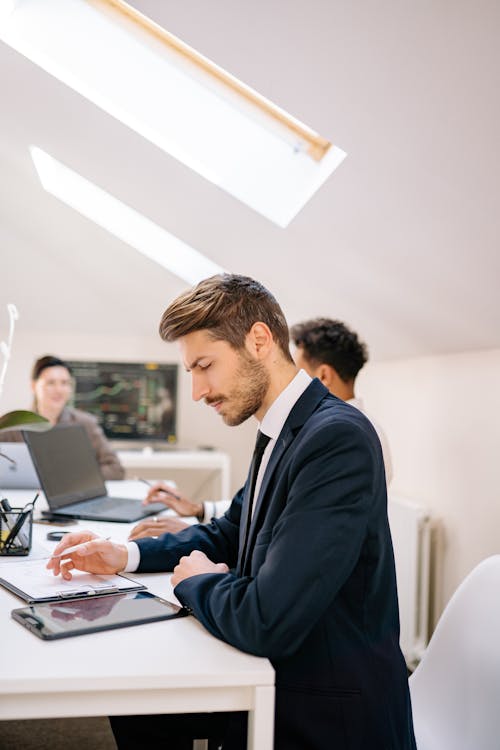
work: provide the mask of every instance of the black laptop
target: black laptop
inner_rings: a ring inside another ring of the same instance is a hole
[[[162,503],[150,504],[146,506],[139,500],[109,496],[92,446],[84,427],[78,425],[69,425],[55,428],[44,433],[24,432],[24,437],[27,444],[49,507],[52,514],[81,519],[122,522],[133,522],[166,509]]]

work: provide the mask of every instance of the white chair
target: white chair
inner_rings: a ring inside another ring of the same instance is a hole
[[[416,739],[418,750],[499,750],[500,746],[500,554],[482,561],[460,585],[445,609],[420,663],[410,679],[410,686]]]

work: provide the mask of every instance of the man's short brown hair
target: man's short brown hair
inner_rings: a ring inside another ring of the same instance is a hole
[[[170,342],[198,330],[206,330],[214,339],[227,341],[236,351],[244,348],[246,336],[255,322],[264,322],[271,331],[273,338],[289,361],[293,361],[289,348],[289,332],[285,317],[275,298],[262,284],[248,277],[234,274],[219,274],[206,279],[177,297],[167,308],[161,318],[159,329],[160,335],[163,340]]]

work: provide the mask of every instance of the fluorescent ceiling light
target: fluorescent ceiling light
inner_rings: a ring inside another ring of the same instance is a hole
[[[332,144],[223,70],[121,0],[0,0],[0,39],[116,118],[206,178],[282,227],[286,226],[347,155]]]
[[[44,189],[147,257],[190,284],[195,284],[207,277],[224,272],[224,269],[138,212],[64,165],[36,146],[31,146],[30,151],[37,172]]]

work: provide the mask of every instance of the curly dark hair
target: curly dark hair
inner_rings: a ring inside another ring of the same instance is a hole
[[[368,350],[366,344],[359,340],[357,334],[349,329],[343,322],[326,318],[316,318],[293,326],[290,331],[292,340],[296,346],[300,347],[307,361],[317,365],[327,364],[334,368],[342,380],[347,383],[355,379],[359,371],[368,360]]]

